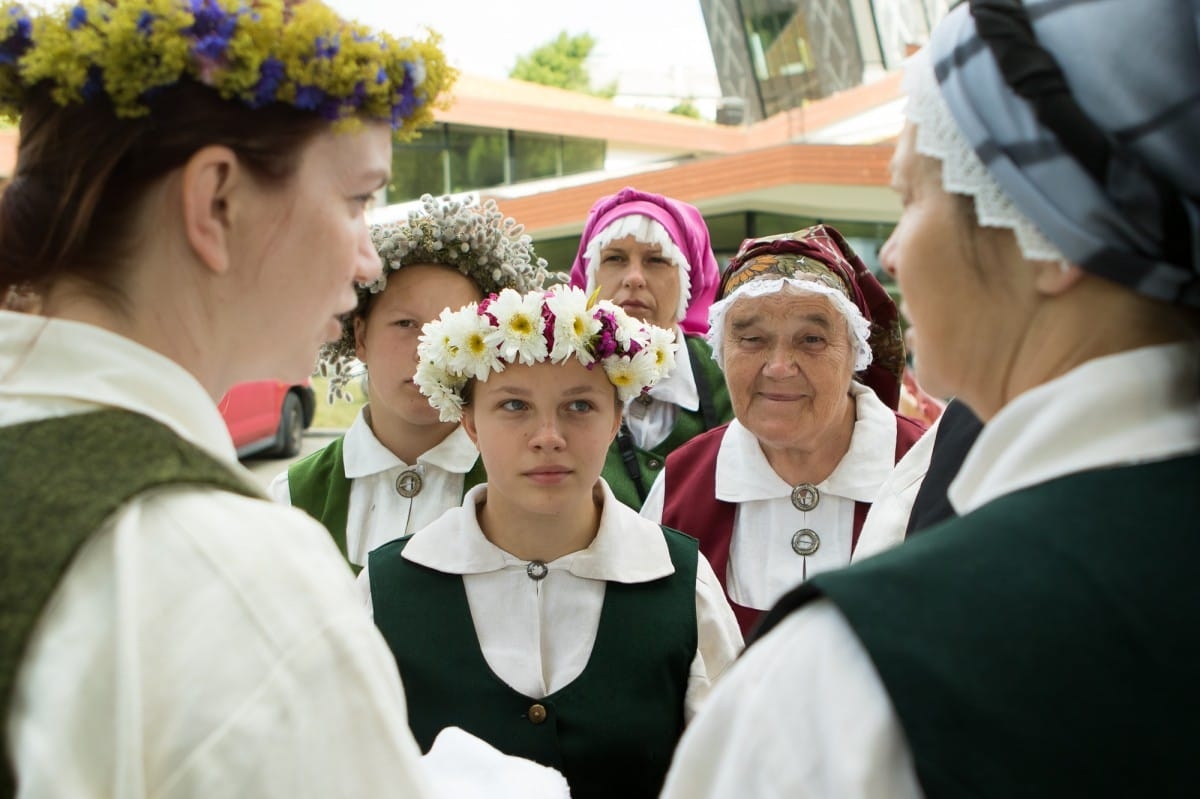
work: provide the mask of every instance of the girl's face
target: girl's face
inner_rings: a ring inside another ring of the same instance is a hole
[[[355,318],[354,324],[357,356],[369,369],[368,391],[373,423],[381,423],[383,415],[389,415],[402,424],[416,426],[439,425],[438,413],[412,382],[417,365],[417,348],[423,325],[436,318],[446,307],[455,310],[482,299],[482,293],[473,281],[452,267],[433,264],[409,264],[390,274],[384,291],[373,298],[366,317]]]
[[[501,512],[522,516],[572,514],[593,503],[593,492],[621,420],[614,387],[598,365],[588,369],[572,357],[562,364],[509,365],[501,372],[492,373],[486,382],[474,382],[470,404],[464,409],[463,426],[478,447],[488,475],[488,504]]]
[[[642,243],[631,236],[611,242],[600,251],[596,275],[600,299],[606,299],[623,308],[630,316],[669,330],[676,326],[681,286],[679,268],[670,260],[663,256],[659,245]]]
[[[297,380],[310,375],[319,346],[340,336],[338,317],[357,306],[356,283],[373,281],[380,274],[380,261],[370,238],[365,212],[376,191],[385,184],[390,173],[391,133],[387,125],[366,122],[359,130],[345,133],[323,132],[305,146],[296,174],[282,187],[250,185],[248,198],[228,212],[240,216],[239,237],[231,246],[244,276],[230,290],[226,301],[242,306],[244,352],[255,353],[260,363],[245,365],[249,372],[240,379],[259,379],[269,376]]]

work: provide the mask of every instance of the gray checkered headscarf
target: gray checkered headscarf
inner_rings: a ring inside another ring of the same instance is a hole
[[[910,117],[918,126],[918,151],[940,158],[948,169],[947,190],[974,195],[981,223],[1012,227],[1027,257],[1064,257],[1084,269],[1161,300],[1200,308],[1200,0],[1025,0],[972,0],[953,9],[936,29],[927,48],[910,64]],[[950,163],[956,136],[969,145],[968,164]],[[937,130],[938,105],[948,109],[955,131]],[[923,80],[938,90],[920,97]],[[972,176],[972,167],[981,164],[986,176]],[[956,170],[965,188],[953,184]]]

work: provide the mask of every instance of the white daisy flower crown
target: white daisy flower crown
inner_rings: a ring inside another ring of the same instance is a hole
[[[508,364],[563,363],[573,356],[590,369],[598,362],[624,402],[659,382],[673,369],[678,345],[673,332],[639,321],[608,301],[597,301],[576,287],[557,286],[550,290],[525,293],[508,288],[456,311],[447,310],[423,327],[418,350],[419,364],[413,381],[439,412],[440,421],[459,422],[465,402],[462,392],[471,379],[486,381],[491,373],[503,371]]]

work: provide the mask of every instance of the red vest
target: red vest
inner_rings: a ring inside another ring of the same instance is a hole
[[[700,543],[700,550],[709,561],[728,598],[726,578],[736,505],[715,498],[715,465],[718,452],[727,424],[700,434],[668,455],[666,462],[665,492],[662,524],[697,538]],[[894,460],[898,461],[924,433],[925,427],[915,420],[896,413],[896,443]],[[739,605],[729,600],[744,635],[748,633],[763,611]],[[856,543],[871,503],[856,502],[853,522],[852,551]]]

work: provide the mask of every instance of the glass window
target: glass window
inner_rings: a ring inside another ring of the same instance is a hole
[[[448,141],[450,181],[450,192],[466,191],[506,184],[506,166],[507,138],[506,131],[450,126],[447,133]]]
[[[560,161],[560,153],[561,137],[514,131],[512,137],[512,180],[515,182],[556,176],[561,174]]]
[[[438,125],[425,131],[412,141],[393,144],[392,177],[386,189],[386,203],[398,203],[419,198],[424,193],[439,195],[446,193],[444,153],[446,125]]]
[[[562,174],[567,175],[604,169],[606,154],[606,141],[598,140],[575,138],[562,138]]]

